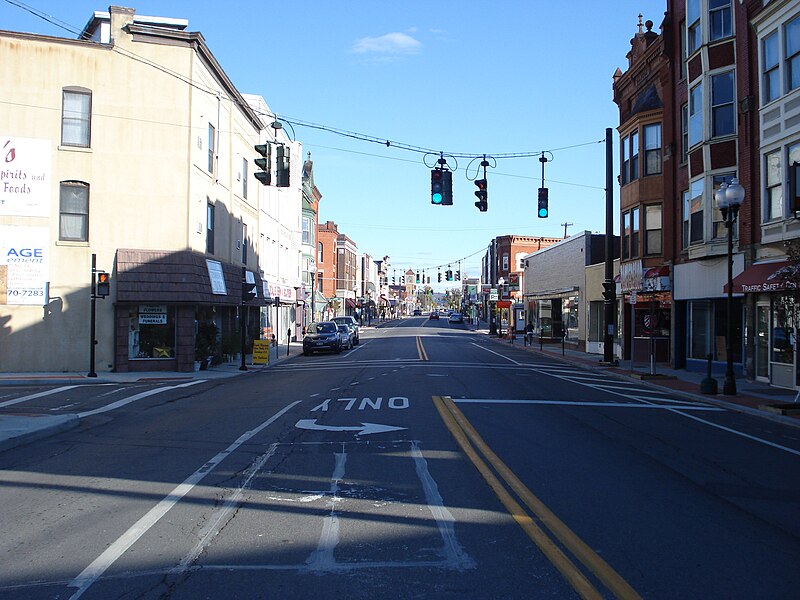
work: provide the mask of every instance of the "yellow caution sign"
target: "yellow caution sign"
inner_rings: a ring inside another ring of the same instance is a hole
[[[253,365],[260,364],[264,365],[269,364],[270,346],[270,340],[253,340]]]

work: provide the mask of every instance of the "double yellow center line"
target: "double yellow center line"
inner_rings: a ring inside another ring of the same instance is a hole
[[[642,600],[636,591],[609,565],[573,532],[528,489],[485,443],[449,396],[434,396],[433,401],[440,415],[457,442],[512,517],[583,599],[600,600],[604,597],[566,554],[565,549],[585,566],[610,591],[619,599],[630,600]],[[508,489],[514,492],[519,500],[528,508],[528,513],[511,494]],[[551,536],[559,541],[563,550]]]
[[[417,336],[416,339],[416,343],[418,354],[420,359],[424,361],[429,361],[428,357],[421,340],[421,337]]]

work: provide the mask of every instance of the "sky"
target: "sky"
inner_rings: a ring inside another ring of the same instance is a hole
[[[493,0],[388,1],[380,0],[285,0],[277,2],[181,0],[173,1],[130,0],[114,2],[136,8],[136,14],[188,19],[188,30],[201,32],[214,56],[241,93],[260,94],[279,117],[295,123],[293,132],[313,161],[315,182],[321,193],[319,222],[331,221],[363,251],[377,260],[387,255],[398,277],[403,270],[426,270],[435,285],[438,268],[460,270],[463,277],[478,277],[483,256],[492,238],[504,235],[563,237],[583,230],[605,233],[605,129],[613,128],[615,233],[618,229],[619,188],[616,184],[619,112],[613,101],[612,78],[616,68],[626,71],[630,41],[637,31],[640,12],[659,31],[667,0]],[[96,11],[108,11],[108,4],[83,0],[0,0],[0,29],[74,38]],[[443,152],[453,173],[453,206],[434,206],[430,200],[430,169]],[[483,155],[487,155],[488,212],[477,211],[474,184]],[[543,185],[539,152],[546,156],[544,184],[549,190],[549,218],[537,218],[537,189]],[[47,20],[32,14],[24,6],[49,16]],[[360,134],[354,137],[333,133],[329,129]]]

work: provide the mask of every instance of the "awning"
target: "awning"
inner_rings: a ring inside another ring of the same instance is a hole
[[[647,270],[644,275],[644,278],[653,278],[665,276],[669,275],[670,268],[669,265],[663,265],[658,267],[654,267]]]
[[[786,261],[777,261],[779,262],[759,263],[753,264],[733,279],[733,293],[745,293],[778,292],[783,291],[787,287],[792,288],[792,284],[786,285],[783,278],[798,268],[791,265]],[[727,283],[723,289],[727,294],[728,288]]]
[[[355,308],[357,307],[357,303],[355,299],[350,298],[346,298],[345,301],[345,306],[348,308]]]

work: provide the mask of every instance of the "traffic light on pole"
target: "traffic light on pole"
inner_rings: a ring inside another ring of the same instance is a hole
[[[110,293],[110,278],[108,273],[103,271],[96,271],[96,291],[95,295],[98,297],[103,298],[107,297]]]
[[[256,158],[254,161],[259,170],[254,173],[255,178],[263,185],[270,185],[271,181],[271,174],[270,170],[271,160],[271,147],[269,143],[256,145],[254,147],[260,158]]]
[[[478,190],[474,192],[479,201],[475,201],[475,206],[482,212],[486,212],[488,209],[488,204],[487,179],[476,179],[473,183],[477,186]]]
[[[604,281],[602,285],[603,285],[603,293],[602,293],[604,300],[613,302],[615,298],[616,292],[616,284],[612,281]]]
[[[438,272],[438,282],[441,283],[442,281],[442,276],[441,272]]]
[[[456,271],[455,274],[455,279],[456,281],[460,281],[461,278],[460,271]]]
[[[452,172],[445,169],[438,168],[431,170],[431,203],[437,205],[452,205]]]
[[[538,214],[537,212],[539,218],[547,218],[549,214],[548,207],[548,188],[539,188],[538,191]]]
[[[416,284],[419,284],[420,282],[420,275],[418,271],[416,274]]]

